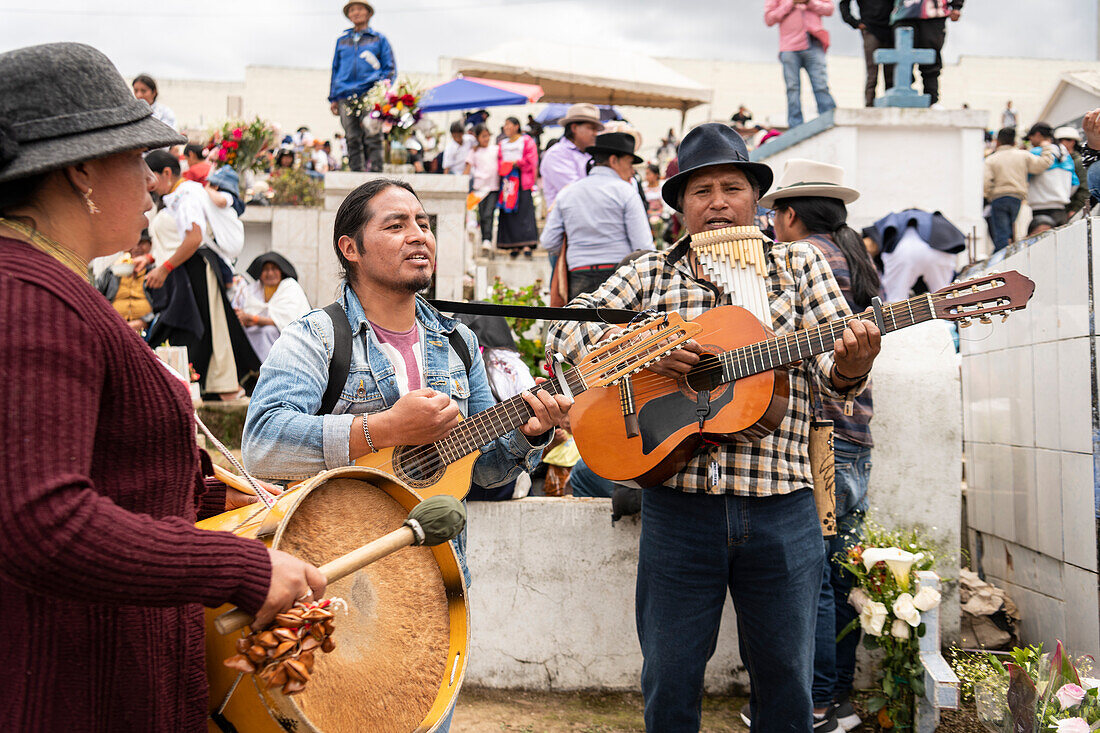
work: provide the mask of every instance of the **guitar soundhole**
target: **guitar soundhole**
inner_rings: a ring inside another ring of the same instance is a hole
[[[723,383],[723,370],[720,360],[716,355],[707,353],[701,356],[700,361],[686,376],[687,385],[695,392],[706,390],[712,392],[718,389]]]
[[[424,488],[433,484],[442,476],[446,468],[446,464],[435,445],[424,445],[420,446],[400,446],[394,451],[393,466],[400,479],[413,488]]]

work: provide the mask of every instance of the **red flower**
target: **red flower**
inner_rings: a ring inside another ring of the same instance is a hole
[[[232,132],[232,137],[236,140],[240,140],[243,136],[243,132],[241,128],[235,128]]]
[[[399,97],[395,94],[391,93],[387,95],[387,100],[390,104],[394,104],[397,102],[398,98]]]
[[[217,154],[218,160],[223,161],[227,159],[228,154],[225,148],[220,148]]]
[[[227,141],[224,146],[231,150],[235,150],[239,147],[239,143],[235,141]]]
[[[405,94],[401,99],[406,106],[410,106],[415,105],[416,101],[415,97],[411,94]]]

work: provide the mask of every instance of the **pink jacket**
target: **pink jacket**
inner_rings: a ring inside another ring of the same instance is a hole
[[[520,184],[522,190],[531,190],[535,184],[538,172],[538,152],[533,139],[524,133],[522,137],[523,150],[521,159],[514,164],[519,166],[520,174]],[[511,168],[513,164],[506,164],[503,159],[503,147],[498,145],[498,162],[502,178]]]
[[[799,6],[794,4],[793,0],[766,0],[764,16],[765,22],[768,26],[779,24],[780,37],[779,48],[780,52],[789,51],[802,51],[809,48],[808,33],[820,42],[824,50],[829,50],[829,34],[823,27],[821,17],[832,15],[834,8],[833,0],[809,0],[803,5]]]

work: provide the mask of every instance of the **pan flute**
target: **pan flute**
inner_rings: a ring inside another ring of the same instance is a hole
[[[748,310],[770,328],[772,322],[766,280],[768,269],[764,251],[764,234],[755,226],[729,227],[693,234],[690,243],[703,276],[731,297],[732,303]]]

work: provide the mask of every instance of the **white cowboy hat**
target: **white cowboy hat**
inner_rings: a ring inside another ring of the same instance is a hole
[[[773,208],[777,201],[785,198],[804,197],[819,197],[840,199],[846,205],[858,200],[860,194],[854,189],[844,186],[844,171],[842,167],[804,159],[789,159],[774,189],[758,201],[759,205],[765,208]]]
[[[371,3],[366,0],[352,0],[345,3],[343,7],[343,14],[347,17],[349,9],[353,5],[358,4],[366,7],[371,16],[373,16],[375,11]]]
[[[1069,126],[1064,126],[1055,130],[1053,136],[1055,140],[1060,140],[1067,139],[1079,142],[1081,141],[1081,137],[1080,133],[1076,128]]]
[[[600,114],[599,110],[595,105],[586,103],[578,103],[570,106],[567,110],[566,115],[558,120],[557,124],[563,126],[575,122],[590,122],[596,124],[601,131],[605,126],[600,119]]]

